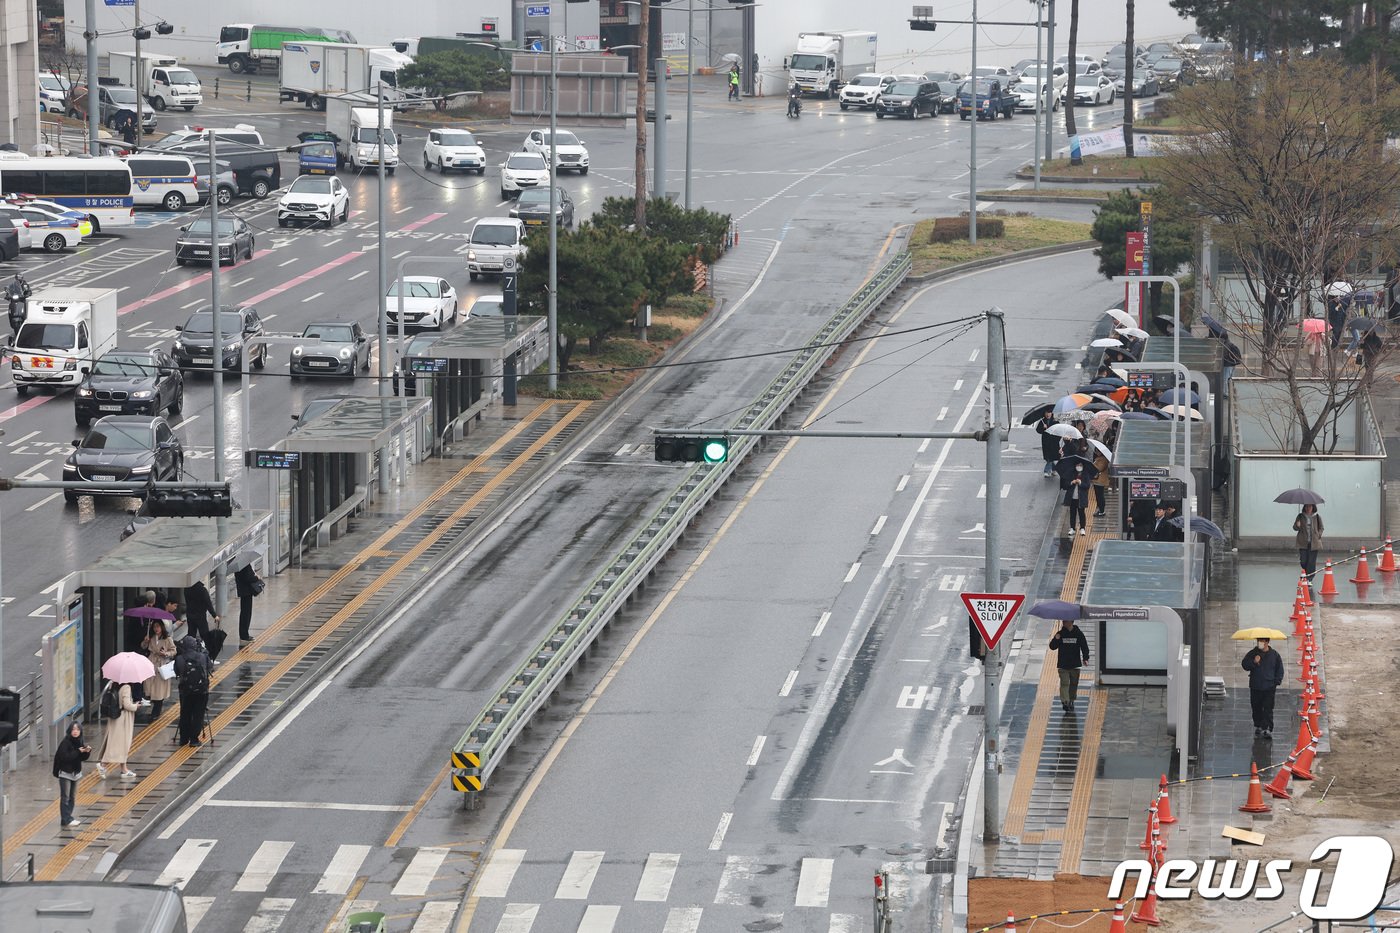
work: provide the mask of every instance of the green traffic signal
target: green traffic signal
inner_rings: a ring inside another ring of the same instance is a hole
[[[726,438],[709,438],[702,442],[703,461],[707,463],[722,463],[726,461],[728,456],[728,443]]]
[[[704,437],[693,435],[657,435],[654,439],[655,459],[659,462],[687,462],[722,463],[727,462],[729,451],[729,439],[725,437]]]

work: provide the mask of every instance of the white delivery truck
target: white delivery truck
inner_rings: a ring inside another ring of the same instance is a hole
[[[123,84],[134,87],[157,111],[180,107],[189,112],[202,103],[202,86],[197,76],[190,70],[181,66],[177,57],[143,52],[139,63],[133,53],[113,51],[109,53],[109,71]]]
[[[27,316],[10,349],[11,373],[18,395],[25,396],[30,386],[74,387],[80,383],[98,358],[116,347],[117,335],[118,293],[113,288],[47,288],[34,293],[26,302]]]
[[[379,164],[380,144],[379,110],[375,99],[362,94],[325,99],[326,113],[326,129],[336,137],[337,156],[341,163],[358,172],[370,168],[377,169]],[[399,162],[398,142],[393,127],[393,111],[387,105],[384,109],[383,148],[386,174],[393,175]]]
[[[796,49],[786,62],[791,78],[788,87],[795,81],[806,94],[820,94],[829,99],[835,98],[841,87],[857,74],[876,71],[876,33],[867,31],[799,32]]]
[[[327,100],[339,95],[360,93],[376,95],[381,82],[384,88],[384,99],[392,105],[416,94],[399,86],[398,71],[413,62],[412,58],[391,48],[309,41],[284,43],[281,60],[280,100],[304,102],[312,110],[325,110]]]

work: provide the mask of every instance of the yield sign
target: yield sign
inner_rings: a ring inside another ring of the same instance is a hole
[[[1026,598],[1023,594],[962,593],[961,598],[989,650],[995,649],[1000,638]]]

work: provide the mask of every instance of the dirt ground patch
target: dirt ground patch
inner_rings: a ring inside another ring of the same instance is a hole
[[[1388,605],[1371,608],[1323,608],[1321,619],[1322,656],[1331,750],[1315,759],[1313,783],[1291,781],[1292,801],[1269,800],[1274,807],[1272,820],[1258,827],[1267,835],[1263,846],[1234,848],[1239,859],[1290,859],[1294,869],[1283,876],[1285,895],[1276,901],[1205,902],[1199,898],[1159,903],[1160,930],[1176,933],[1250,933],[1283,919],[1298,908],[1303,875],[1314,847],[1329,837],[1344,835],[1382,835],[1400,852],[1400,826],[1395,817],[1400,791],[1400,719],[1396,714],[1400,689],[1400,612]],[[1109,879],[1065,875],[1052,882],[980,877],[969,881],[969,929],[1000,928],[1009,912],[1018,918],[1060,910],[1105,907]],[[1091,919],[1076,930],[1107,931],[1111,913]],[[1069,928],[1083,917],[1075,915],[1053,923]],[[1292,718],[1296,706],[1280,704],[1279,711]],[[1248,826],[1244,813],[1234,825]],[[1301,917],[1289,930],[1306,923]],[[1284,650],[1295,657],[1292,645]]]

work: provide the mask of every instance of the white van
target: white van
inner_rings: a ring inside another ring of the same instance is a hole
[[[200,193],[196,183],[196,172],[190,159],[186,156],[143,153],[137,153],[124,158],[131,170],[133,202],[136,206],[156,206],[168,211],[180,211],[188,204],[199,204]]]
[[[515,218],[486,217],[478,220],[470,232],[468,241],[467,264],[470,280],[475,281],[482,275],[501,275],[505,270],[505,262],[508,257],[518,263],[523,257],[525,250],[524,242],[525,234],[523,222]]]

